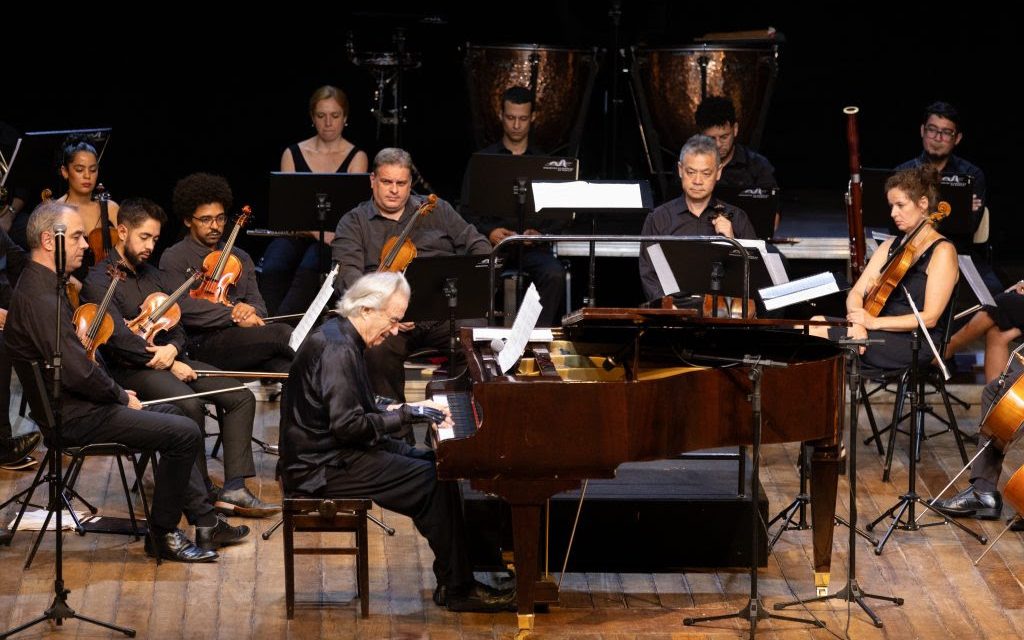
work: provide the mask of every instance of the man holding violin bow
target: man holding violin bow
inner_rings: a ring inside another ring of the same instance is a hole
[[[386,257],[382,253],[389,238],[397,238],[416,219],[406,237],[415,250],[411,253],[422,257],[460,255],[489,255],[491,248],[490,242],[472,225],[468,223],[445,201],[437,199],[433,206],[422,207],[424,198],[412,195],[412,160],[408,152],[397,148],[384,148],[376,155],[370,179],[372,198],[358,205],[340,218],[332,246],[332,258],[340,267],[335,286],[341,294],[366,273],[377,271]],[[404,362],[410,353],[425,347],[447,349],[449,339],[449,323],[445,321],[401,322],[398,333],[390,336],[380,345],[367,350],[365,357],[371,384],[377,394],[403,402],[405,381]],[[404,271],[406,264],[391,267],[383,270]],[[418,210],[428,207],[429,213],[417,216]]]
[[[166,217],[161,207],[147,199],[132,199],[122,203],[117,220],[118,241],[104,260],[91,269],[82,289],[82,301],[100,302],[107,290],[109,283],[108,269],[120,263],[126,265],[124,282],[117,286],[108,310],[114,322],[114,333],[102,349],[112,375],[119,384],[136,390],[143,399],[169,398],[239,386],[239,381],[226,377],[198,377],[194,369],[209,370],[212,366],[186,358],[187,335],[179,323],[157,333],[141,336],[130,330],[128,321],[141,313],[151,318],[155,312],[149,302],[159,304],[189,279],[186,273],[177,274],[161,271],[147,262],[159,238]],[[250,391],[244,390],[182,400],[174,403],[202,429],[205,423],[204,402],[212,402],[225,414],[220,428],[224,446],[224,487],[218,490],[210,481],[203,447],[195,459],[201,476],[192,480],[195,492],[215,495],[215,508],[223,514],[247,517],[262,517],[278,512],[280,506],[265,503],[251,493],[243,479],[256,475],[251,446],[256,401]],[[180,317],[180,312],[171,305],[163,315]]]
[[[188,231],[186,237],[167,249],[161,257],[160,268],[168,273],[183,274],[189,269],[203,272],[204,264],[208,267],[207,278],[211,277],[222,250],[228,250],[236,260],[230,260],[224,272],[218,274],[220,283],[228,283],[219,292],[219,296],[196,297],[194,291],[181,299],[182,322],[189,335],[187,350],[191,356],[226,370],[287,373],[295,353],[288,345],[292,327],[282,323],[264,323],[268,311],[258,288],[254,264],[250,256],[238,247],[222,244],[223,234],[227,225],[226,211],[231,208],[233,197],[230,187],[224,177],[203,173],[194,173],[178,181],[173,192],[174,213],[181,218]]]

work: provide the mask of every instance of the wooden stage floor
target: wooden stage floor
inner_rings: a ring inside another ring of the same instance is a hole
[[[432,604],[431,552],[406,517],[384,514],[399,531],[393,538],[370,526],[370,618],[358,618],[352,560],[346,556],[298,558],[297,590],[302,604],[291,622],[285,619],[281,536],[264,541],[259,536],[274,520],[246,520],[255,531],[247,542],[224,551],[218,563],[205,565],[164,564],[158,567],[143,554],[142,543],[112,535],[65,535],[65,578],[72,607],[88,616],[134,627],[142,638],[405,638],[462,639],[507,638],[515,636],[515,614],[452,614]],[[873,603],[885,626],[877,630],[855,605],[849,617],[846,603],[836,600],[807,608],[828,625],[825,630],[788,622],[759,623],[758,638],[1018,638],[1024,636],[1024,550],[1020,534],[1008,533],[977,568],[971,561],[985,548],[953,527],[937,526],[914,532],[897,531],[879,557],[866,542],[859,541],[857,577],[868,592],[904,597],[905,606]],[[532,637],[585,639],[747,637],[747,623],[728,620],[697,627],[683,627],[685,616],[731,612],[745,605],[750,581],[744,569],[673,574],[568,574],[562,586],[562,605],[538,617]],[[42,613],[52,599],[54,543],[50,533],[30,570],[21,569],[34,534],[21,531],[10,548],[0,546],[0,627],[7,628]],[[813,593],[810,531],[785,533],[758,579],[766,605]],[[901,438],[891,483],[880,481],[883,460],[869,447],[859,446],[858,503],[862,523],[874,518],[894,502],[907,485],[906,438]],[[796,444],[764,448],[763,483],[774,514],[797,494]],[[926,497],[939,490],[960,467],[951,434],[926,441],[918,474],[919,491]],[[106,461],[88,465],[79,489],[109,515],[124,515],[119,482]],[[18,637],[120,637],[97,627],[71,620],[60,629],[39,624]],[[257,452],[258,477],[250,480],[250,487],[272,501],[280,498],[273,476],[274,457]],[[846,583],[847,530],[837,528],[832,575],[833,591]],[[257,434],[276,442],[277,404],[259,403]],[[6,498],[31,478],[27,472],[0,471],[0,497]],[[1024,454],[1011,450],[1004,469],[1007,475],[1024,462]],[[848,484],[842,477],[837,514],[848,513]],[[993,538],[1003,523],[967,521]],[[976,404],[963,421],[965,431],[974,431],[978,413]],[[221,467],[213,460],[210,471],[219,479]],[[700,521],[674,525],[700,527]],[[614,553],[614,541],[608,540],[608,553]],[[791,615],[808,615],[793,607]]]

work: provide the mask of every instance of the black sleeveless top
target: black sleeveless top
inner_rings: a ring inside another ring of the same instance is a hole
[[[928,278],[927,269],[936,246],[950,241],[943,238],[932,243],[909,269],[880,312],[878,317],[886,317],[912,314],[912,309],[903,291],[905,286],[919,312],[923,309]],[[911,362],[911,331],[868,330],[869,338],[886,340],[884,344],[871,345],[863,355],[862,360],[865,364],[884,369],[897,369],[909,366]],[[941,350],[949,308],[953,304],[952,295],[933,328],[928,331],[937,348]],[[919,362],[930,362],[933,356],[926,342],[922,340]],[[902,249],[899,243],[894,242],[890,248],[888,257],[891,258]]]
[[[301,152],[298,142],[289,146],[288,149],[292,156],[296,172],[301,173],[313,173]],[[357,147],[353,146],[349,153],[345,158],[341,164],[335,171],[335,173],[347,173],[349,166],[356,154],[360,151]]]

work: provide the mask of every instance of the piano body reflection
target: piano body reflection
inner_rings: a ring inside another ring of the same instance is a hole
[[[464,401],[454,434],[440,434],[436,449],[439,479],[469,479],[473,488],[502,497],[511,506],[520,629],[532,627],[534,603],[558,598],[538,598],[538,544],[542,506],[553,494],[579,488],[583,479],[613,477],[620,463],[670,458],[687,451],[752,443],[751,384],[744,366],[697,367],[701,354],[726,358],[752,356],[789,363],[785,368],[764,368],[762,380],[762,444],[809,440],[815,445],[811,474],[815,577],[817,586],[827,586],[830,569],[844,386],[843,351],[832,342],[787,329],[800,321],[711,319],[696,318],[685,311],[652,309],[584,309],[566,318],[559,341],[533,348],[534,358],[522,358],[515,375],[501,375],[489,345],[472,343],[472,329],[462,329],[462,347],[467,359],[471,401]],[[459,413],[457,394],[448,394],[455,415]]]

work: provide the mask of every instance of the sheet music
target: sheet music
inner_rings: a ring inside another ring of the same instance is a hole
[[[660,244],[653,244],[646,248],[657,276],[664,295],[673,295],[680,292],[680,289],[671,268],[666,259],[664,253]]]
[[[925,339],[943,375],[944,379],[948,381],[951,376],[940,353],[938,351],[913,299],[906,287],[901,285],[913,313],[917,321],[920,333]]]
[[[961,274],[965,277],[972,291],[977,298],[980,304],[984,306],[995,306],[995,302],[993,297],[987,287],[984,283],[971,257],[967,255],[958,255],[958,262]]]
[[[816,275],[803,278],[776,286],[763,288],[759,292],[766,308],[769,311],[799,302],[813,299],[840,291],[834,276],[831,272],[823,272]]]
[[[516,316],[510,335],[503,348],[497,355],[497,362],[503,374],[508,372],[522,356],[528,343],[542,308],[539,295],[535,286],[532,282],[525,294]]]
[[[482,341],[490,341],[494,339],[500,339],[509,340],[513,329],[501,327],[478,327],[473,329],[473,341],[477,342]],[[530,333],[529,342],[551,342],[554,338],[551,328],[536,328]]]
[[[327,276],[316,297],[292,333],[288,345],[296,352],[320,315],[333,293],[333,285],[339,270],[340,265],[336,263]]]
[[[768,252],[765,241],[761,239],[736,239],[741,245],[748,249],[756,249],[763,262],[772,281],[773,285],[780,285],[789,282],[788,275],[782,262],[780,254]],[[720,244],[728,244],[724,242]]]
[[[594,183],[583,181],[555,182],[533,181],[532,186],[535,208],[538,212],[544,209],[640,209],[644,207],[639,183]]]

